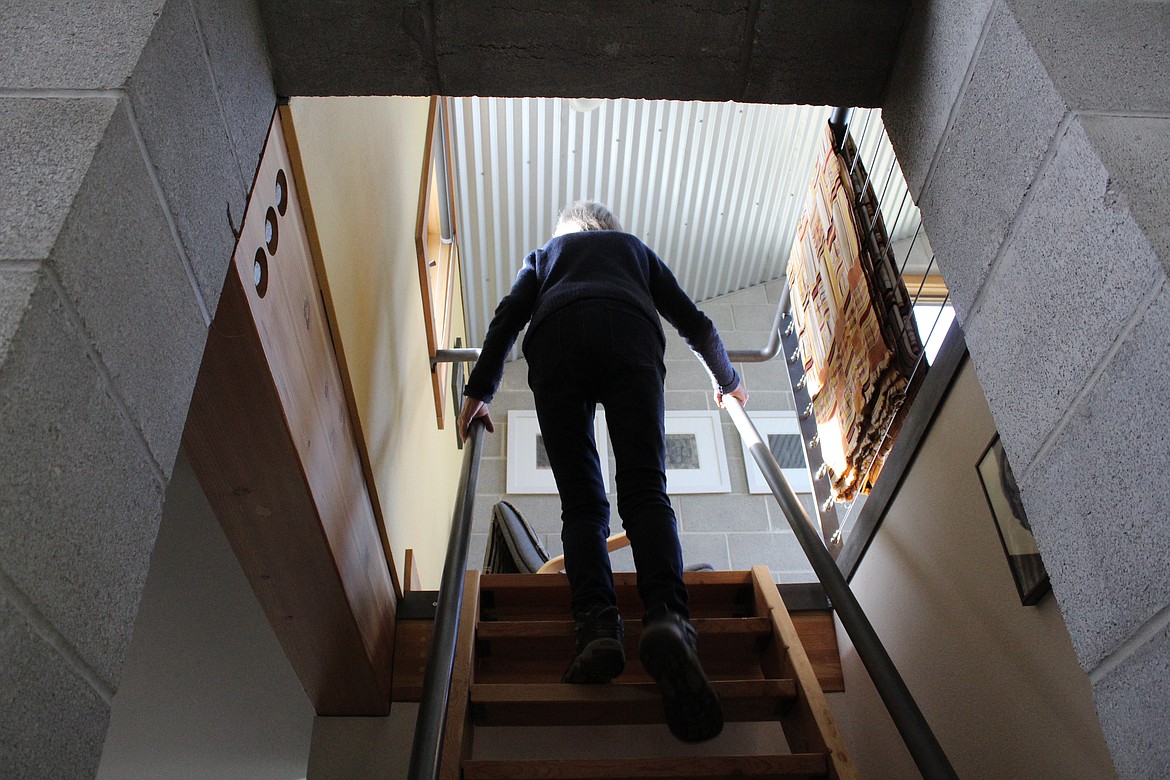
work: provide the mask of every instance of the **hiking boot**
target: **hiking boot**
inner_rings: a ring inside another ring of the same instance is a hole
[[[645,669],[654,678],[662,695],[667,724],[673,735],[684,742],[697,742],[713,738],[722,732],[723,724],[722,708],[701,667],[697,653],[697,638],[695,630],[688,620],[660,605],[647,612],[640,642],[640,658]]]
[[[623,672],[625,663],[623,622],[615,606],[597,606],[586,612],[576,613],[574,626],[577,642],[577,653],[562,678],[562,682],[576,684],[606,684]]]

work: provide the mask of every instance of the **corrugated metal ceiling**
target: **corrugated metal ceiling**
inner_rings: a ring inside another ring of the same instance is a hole
[[[457,219],[470,343],[480,344],[496,303],[507,291],[525,255],[549,239],[560,207],[579,198],[591,198],[608,204],[628,231],[639,236],[667,262],[687,292],[699,302],[782,277],[803,203],[816,150],[831,110],[823,107],[665,101],[471,97],[448,100],[449,129],[454,150]],[[915,233],[918,213],[908,197],[877,111],[858,111],[850,124],[887,215],[902,214],[891,232],[896,238]]]

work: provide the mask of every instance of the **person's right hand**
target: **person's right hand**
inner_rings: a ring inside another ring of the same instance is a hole
[[[494,426],[487,405],[481,400],[466,396],[465,400],[457,421],[457,431],[461,442],[465,441],[471,421],[477,418],[482,419],[488,432],[494,432]]]
[[[715,394],[715,399],[719,408],[724,408],[724,402],[723,400],[725,396],[730,396],[736,399],[745,408],[748,400],[748,394],[741,380],[734,390],[729,393],[724,394],[717,391]]]

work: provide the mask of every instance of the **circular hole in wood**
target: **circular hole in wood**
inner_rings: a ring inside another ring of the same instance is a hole
[[[275,192],[276,208],[280,216],[284,216],[287,210],[288,202],[288,195],[287,178],[283,168],[277,172],[275,187]]]
[[[266,214],[264,227],[265,237],[265,243],[270,254],[275,255],[278,245],[279,240],[278,217],[274,208],[269,207]]]
[[[268,270],[267,255],[263,248],[258,248],[254,259],[253,276],[254,285],[258,295],[262,298],[265,296],[268,284]]]

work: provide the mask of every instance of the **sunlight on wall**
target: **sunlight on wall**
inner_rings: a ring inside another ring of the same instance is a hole
[[[371,98],[294,98],[289,103],[304,165],[305,187],[311,200],[325,268],[327,288],[340,332],[340,346],[353,388],[360,433],[367,448],[399,577],[403,575],[405,549],[413,548],[423,588],[438,587],[462,456],[456,445],[452,405],[447,403],[444,431],[436,425],[414,239],[419,187],[428,113],[428,98]],[[462,301],[456,300],[455,334],[462,333]]]

